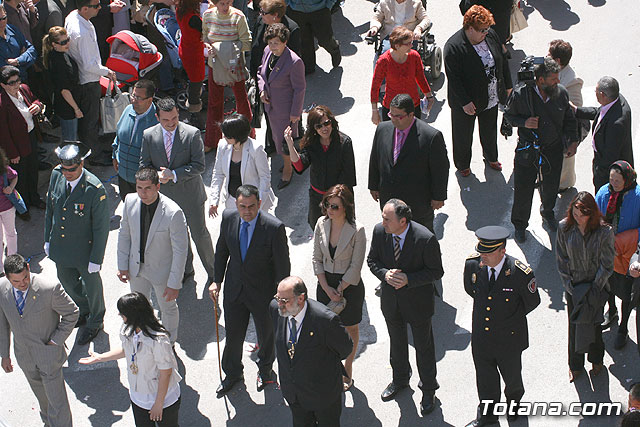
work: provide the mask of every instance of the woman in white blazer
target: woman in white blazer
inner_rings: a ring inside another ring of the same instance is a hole
[[[271,174],[267,156],[262,145],[249,137],[251,129],[249,121],[244,115],[234,114],[225,119],[221,126],[222,133],[226,142],[218,144],[216,160],[213,171],[211,187],[209,216],[214,217],[218,215],[218,206],[222,195],[226,198],[225,209],[236,209],[235,198],[235,192],[240,185],[253,185],[259,189],[261,204],[260,209],[267,212],[276,199],[271,187]]]
[[[345,392],[353,385],[352,364],[357,351],[359,338],[359,324],[362,319],[362,310],[365,292],[361,276],[361,269],[364,261],[366,249],[366,237],[364,227],[355,220],[354,195],[345,184],[337,184],[329,189],[323,197],[322,208],[324,216],[320,217],[315,227],[313,258],[312,260],[313,268],[318,280],[315,299],[327,305],[330,301],[339,302],[343,296],[346,300],[346,305],[339,315],[353,343],[353,350],[345,361],[345,369],[347,376],[343,378]]]

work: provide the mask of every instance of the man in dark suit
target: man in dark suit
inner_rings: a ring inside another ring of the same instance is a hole
[[[437,130],[420,120],[414,118],[414,106],[412,98],[406,94],[398,94],[391,102],[389,115],[391,121],[382,122],[377,126],[370,155],[368,187],[374,200],[379,201],[381,209],[390,198],[398,198],[404,201],[411,207],[415,221],[433,231],[434,210],[442,207],[446,198],[449,164],[446,148],[442,134]]]
[[[420,380],[419,387],[423,392],[420,411],[424,416],[435,409],[435,390],[439,387],[436,377],[436,361],[431,319],[434,313],[434,282],[444,275],[439,244],[434,234],[425,227],[412,220],[412,209],[404,202],[397,199],[390,199],[385,205],[382,212],[382,222],[375,226],[367,262],[373,274],[382,282],[381,297],[381,308],[386,321],[390,337],[390,357],[393,374],[393,380],[382,393],[382,400],[387,401],[395,397],[396,393],[409,385],[410,371],[407,331],[407,323],[411,326]]]
[[[616,160],[625,160],[633,166],[633,156],[631,122],[631,110],[625,99],[619,92],[619,85],[616,79],[605,75],[598,82],[596,88],[596,98],[601,107],[575,107],[575,118],[593,120],[592,131],[592,145],[594,150],[593,169],[593,181],[596,192],[609,181],[609,168]]]
[[[208,277],[207,287],[213,282],[213,271],[214,255],[211,237],[205,223],[205,202],[207,198],[201,175],[205,168],[204,148],[200,131],[196,128],[179,121],[178,111],[174,99],[164,98],[157,102],[157,117],[160,123],[144,131],[142,142],[140,167],[152,167],[157,170],[161,184],[160,192],[176,202],[184,213],[190,233]],[[185,272],[185,277],[193,276],[193,253],[189,244]]]
[[[259,191],[254,185],[244,185],[239,187],[236,193],[236,201],[237,211],[226,210],[223,214],[219,238],[216,247],[214,273],[214,280],[209,289],[210,295],[216,304],[223,279],[225,283],[224,302],[226,341],[222,359],[222,367],[226,376],[217,390],[218,398],[230,391],[235,383],[243,380],[242,348],[249,320],[249,315],[253,315],[259,346],[257,387],[259,392],[269,383],[275,382],[275,374],[272,370],[274,358],[274,333],[269,312],[269,304],[275,294],[278,282],[290,274],[289,252],[284,224],[272,215],[259,211],[260,206]]]
[[[276,347],[282,393],[287,401],[292,413],[294,427],[303,426],[339,426],[342,407],[342,377],[344,369],[341,362],[351,353],[353,344],[338,316],[321,303],[308,299],[306,286],[301,278],[294,276],[283,279],[278,286],[276,295],[270,305],[270,309],[275,331]]]
[[[478,408],[477,418],[470,422],[466,427],[480,427],[497,423],[498,418],[493,412],[493,402],[500,402],[500,374],[505,382],[505,394],[509,407],[508,417],[509,421],[517,418],[517,405],[525,392],[522,377],[521,353],[528,347],[528,329],[526,315],[541,303],[532,269],[522,262],[506,254],[506,240],[510,234],[507,229],[497,226],[486,226],[475,231],[480,242],[475,246],[478,253],[471,254],[466,260],[464,272],[464,290],[474,299],[472,329],[472,352],[475,366],[478,396],[481,403]]]

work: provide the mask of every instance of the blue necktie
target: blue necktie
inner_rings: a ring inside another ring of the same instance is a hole
[[[241,225],[240,234],[240,248],[242,261],[244,261],[248,248],[249,243],[248,240],[248,231],[249,223],[245,221],[243,221]]]
[[[19,314],[22,316],[25,303],[24,292],[19,290],[16,290],[17,296],[16,300],[16,304]]]

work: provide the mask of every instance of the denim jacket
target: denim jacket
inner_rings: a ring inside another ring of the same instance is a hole
[[[136,118],[136,113],[131,105],[127,106],[118,122],[116,136],[112,144],[113,150],[113,158],[118,161],[118,176],[130,183],[135,183],[135,174],[138,170],[140,166],[140,157],[143,132],[158,123],[155,106],[152,104],[150,108],[138,121],[137,127],[135,126]]]

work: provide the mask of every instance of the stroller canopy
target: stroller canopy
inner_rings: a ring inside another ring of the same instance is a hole
[[[123,30],[108,38],[107,41],[111,46],[109,59],[108,57],[106,66],[116,72],[118,79],[131,83],[145,77],[148,73],[160,65],[163,59],[162,54],[158,52],[157,48],[145,37],[127,30]]]

